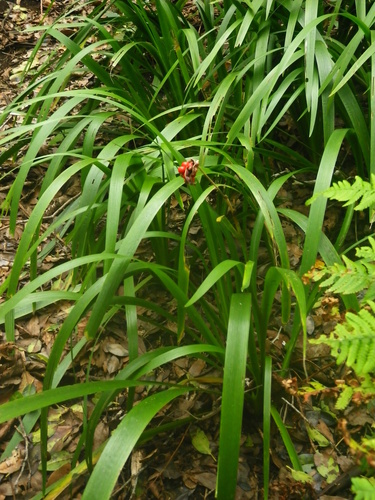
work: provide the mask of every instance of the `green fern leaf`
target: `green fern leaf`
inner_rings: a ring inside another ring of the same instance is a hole
[[[370,238],[371,247],[363,247],[357,250],[357,255],[363,256],[359,260],[354,261],[343,255],[344,265],[336,263],[334,265],[326,267],[313,274],[313,281],[324,280],[320,283],[320,287],[327,288],[329,293],[344,294],[356,294],[361,291],[370,289],[370,293],[366,296],[366,300],[371,300],[374,296],[375,291],[373,287],[375,282],[375,244],[374,239]]]
[[[357,477],[352,477],[352,490],[355,495],[355,500],[373,500],[375,497],[375,478]]]
[[[363,299],[364,302],[369,301],[371,301],[375,299],[375,282],[373,283],[371,283],[368,288]]]
[[[331,187],[327,189],[324,193],[325,196],[331,199],[334,199],[341,202],[346,202],[346,206],[356,202],[357,200],[361,198],[363,191],[364,191],[363,180],[357,176],[354,183],[352,184],[345,180],[333,183]]]
[[[375,338],[372,338],[366,354],[367,358],[364,363],[362,372],[364,373],[368,373],[374,370],[375,360]]]
[[[337,364],[345,363],[355,371],[360,377],[375,370],[375,339],[374,335],[375,327],[375,318],[374,314],[375,308],[375,303],[369,301],[371,312],[366,309],[360,310],[358,314],[348,312],[345,317],[345,322],[337,325],[329,337],[323,336],[318,339],[314,339],[309,342],[316,344],[325,344],[330,347],[332,356],[336,358]]]
[[[367,182],[358,176],[356,176],[353,184],[351,184],[346,180],[338,181],[337,183],[333,183],[331,187],[321,193],[316,194],[305,204],[309,205],[320,196],[324,196],[327,198],[336,200],[340,202],[344,202],[344,206],[348,206],[355,203],[361,199],[359,203],[355,208],[355,210],[363,210],[372,206],[375,202],[375,178],[374,174],[371,174],[371,182]]]
[[[326,271],[330,273],[330,277],[320,283],[320,287],[325,288],[330,288],[341,276],[345,271],[345,268],[342,266],[338,267],[340,265],[336,264],[335,265],[330,267],[331,268],[326,268]]]
[[[346,360],[346,364],[350,367],[354,366],[358,360],[359,353],[360,349],[363,344],[363,339],[360,340],[359,338],[354,338],[350,344],[348,355]],[[339,357],[337,360],[338,361]]]
[[[332,186],[323,192],[323,195],[330,199],[334,199],[341,202],[345,202],[344,206],[350,205],[356,202],[368,192],[373,190],[371,184],[365,181],[358,176],[355,177],[355,182],[352,184],[345,180],[337,182],[332,184]]]
[[[369,236],[368,241],[370,244],[370,246],[366,246],[358,247],[356,250],[356,256],[360,258],[362,258],[369,261],[374,261],[375,259],[375,239]]]
[[[340,394],[336,402],[335,407],[338,410],[342,410],[346,409],[351,400],[353,393],[353,388],[349,386],[346,386]]]
[[[348,295],[347,294],[357,293],[365,289],[369,286],[369,277],[360,273],[353,274],[350,272],[340,277],[336,278],[336,282],[327,290],[331,293],[342,294]]]
[[[341,363],[345,362],[349,354],[349,343],[346,339],[348,332],[344,325],[338,324],[333,331],[329,340],[328,344],[331,348],[331,353],[333,357],[337,358],[337,364],[341,364]]]
[[[372,375],[365,373],[362,378],[360,388],[361,392],[366,395],[371,395],[375,398],[375,381]]]
[[[363,195],[361,202],[355,207],[355,210],[359,211],[364,210],[372,206],[375,202],[375,192],[373,188],[371,188],[371,191],[364,192]]]
[[[372,262],[367,262],[367,260],[363,259],[362,262],[363,265],[366,269],[368,274],[374,276],[375,274],[375,264]]]
[[[357,331],[361,330],[365,333],[370,332],[369,336],[364,336],[361,341],[359,349],[355,360],[352,365],[349,365],[349,357],[348,360],[348,366],[353,366],[356,372],[367,373],[371,371],[375,368],[375,340],[372,331],[374,323],[374,317],[370,312],[363,308],[358,315],[359,316],[352,314],[350,320],[354,329]]]

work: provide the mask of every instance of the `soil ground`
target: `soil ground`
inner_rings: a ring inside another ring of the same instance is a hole
[[[302,346],[298,344],[292,366],[291,376],[286,379],[274,375],[274,402],[280,410],[287,425],[299,456],[303,459],[312,479],[312,484],[305,483],[292,476],[287,455],[277,429],[273,430],[270,453],[272,461],[271,499],[351,499],[350,478],[360,473],[358,457],[352,456],[349,445],[350,437],[360,437],[373,425],[375,409],[360,401],[358,405],[350,405],[343,413],[334,409],[338,391],[335,380],[350,379],[353,375],[336,366],[323,346],[308,347],[307,360],[309,379],[305,377],[302,365]],[[155,426],[171,421],[182,420],[196,413],[201,417],[173,432],[166,432],[139,446],[121,475],[113,498],[154,498],[161,499],[214,498],[220,407],[220,392],[210,387],[210,391],[196,394],[169,405],[154,421]],[[70,304],[50,305],[43,313],[25,318],[17,322],[16,344],[10,344],[3,341],[0,345],[0,393],[1,403],[30,386],[40,391],[45,367],[43,357],[48,356],[57,330],[65,318]],[[23,0],[20,5],[0,0],[0,111],[16,96],[22,86],[21,73],[37,41],[37,36],[26,32],[27,26],[37,24],[49,5],[39,1]],[[19,420],[0,425],[0,453],[6,449],[18,425],[19,441],[8,458],[0,463],[0,499],[17,498],[31,498],[41,491],[40,454],[37,426],[31,434],[24,432]],[[92,348],[91,377],[110,379],[126,365],[128,358],[127,343],[122,326],[124,320],[120,315],[111,322],[101,340],[95,346],[87,345],[62,383],[84,381]],[[49,453],[59,462],[49,470],[49,484],[69,474],[70,460],[82,432],[83,418],[82,405],[73,403],[50,409],[51,430]],[[237,500],[262,498],[262,424],[257,414],[246,406],[238,477]],[[35,183],[32,179],[26,187],[20,210],[18,228],[15,235],[9,234],[6,216],[0,220],[0,280],[6,279],[25,223],[32,210],[36,194]],[[155,375],[157,380],[175,382],[185,376],[218,378],[222,376],[200,360],[185,358],[166,366]],[[326,297],[310,317],[310,335],[329,332],[338,319],[336,298]],[[120,394],[98,425],[94,444],[96,449],[105,441],[124,415],[126,395]],[[274,321],[268,333],[268,348],[273,357],[275,366],[281,367],[285,343],[288,339],[288,328],[281,325],[280,311],[275,310]],[[279,196],[285,198],[285,206],[303,211],[311,190],[308,186],[290,184]],[[161,335],[157,327],[145,322],[139,349],[143,351],[170,341]],[[301,235],[293,225],[285,222],[284,227],[292,260],[298,266],[302,251],[300,245]],[[75,479],[70,490],[62,493],[58,498],[79,498],[87,479],[84,475]],[[328,232],[336,226],[340,216],[339,210],[333,207],[325,221]],[[0,169],[0,203],[4,198],[12,182],[12,176],[3,177]],[[330,389],[302,392],[301,388],[308,385],[312,379]],[[78,193],[76,184],[57,201],[60,206],[70,197]],[[62,246],[49,265],[69,255],[69,249]],[[197,444],[196,435],[209,443],[204,452]],[[148,392],[142,387],[136,391],[136,402]],[[84,329],[84,320],[74,339],[78,341]],[[46,49],[42,48],[36,63],[41,63]],[[160,294],[160,305],[168,301],[168,297]],[[60,2],[59,11],[70,1]],[[53,17],[57,13],[52,10],[48,15]]]

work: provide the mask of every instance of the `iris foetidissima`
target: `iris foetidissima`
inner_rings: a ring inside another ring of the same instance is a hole
[[[199,168],[199,160],[190,159],[190,160],[182,162],[178,168],[178,172],[180,176],[184,179],[187,185],[195,185],[195,178]],[[201,169],[202,174],[207,178],[209,182],[213,185],[222,196],[225,201],[232,216],[235,225],[235,229],[238,237],[242,234],[241,228],[235,215],[235,211],[231,202],[229,198],[215,182]]]

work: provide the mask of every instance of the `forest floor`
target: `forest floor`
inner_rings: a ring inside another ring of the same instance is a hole
[[[276,303],[273,323],[268,330],[268,350],[274,361],[273,400],[288,427],[297,452],[312,481],[304,483],[290,471],[288,457],[277,429],[273,429],[270,452],[272,461],[270,499],[351,499],[350,478],[360,474],[360,456],[354,456],[350,439],[359,440],[374,423],[375,409],[364,401],[353,402],[344,410],[338,411],[335,406],[341,380],[355,384],[353,373],[335,364],[325,346],[309,346],[307,353],[308,379],[304,373],[302,362],[302,342],[296,346],[290,377],[284,379],[277,375],[288,339],[288,325],[282,325],[281,314]],[[113,498],[167,499],[214,498],[220,411],[220,391],[208,385],[207,390],[173,402],[154,418],[153,426],[199,414],[192,423],[172,432],[159,435],[137,447],[119,479]],[[12,344],[0,340],[0,404],[27,390],[41,391],[46,362],[56,334],[68,313],[71,303],[57,303],[34,315],[17,320],[16,342]],[[22,88],[21,75],[37,41],[37,34],[25,30],[38,24],[48,5],[39,1],[22,1],[21,6],[4,0],[0,0],[0,113]],[[16,420],[0,425],[0,454],[7,450],[14,434],[19,436],[18,443],[7,458],[0,462],[0,499],[31,498],[41,492],[40,452],[38,426],[29,435],[23,431],[21,421]],[[128,362],[127,340],[124,331],[124,317],[119,314],[108,324],[105,332],[95,344],[87,344],[64,379],[64,384],[86,380],[90,363],[90,380],[113,378]],[[83,420],[83,406],[74,401],[50,409],[48,483],[52,484],[69,473],[71,459],[82,432]],[[262,423],[258,413],[245,406],[236,500],[262,498]],[[7,215],[0,219],[0,283],[8,276],[21,234],[35,204],[42,171],[34,168],[25,185],[15,234],[10,234]],[[185,377],[219,380],[222,375],[200,359],[182,358],[152,374],[157,381],[176,382]],[[309,317],[309,334],[314,337],[330,332],[340,317],[338,298],[326,296]],[[95,434],[95,449],[104,443],[125,413],[126,394],[120,394],[102,418]],[[312,195],[310,182],[295,184],[292,180],[279,195],[285,206],[306,213],[305,201]],[[140,320],[140,352],[176,343],[176,339],[166,338],[157,327],[158,317],[153,326]],[[301,232],[290,223],[284,222],[291,262],[297,269],[301,256]],[[78,181],[60,192],[45,220],[45,225],[66,201],[79,194]],[[0,166],[0,203],[5,199],[16,173],[12,164]],[[79,498],[88,478],[83,474],[70,482],[57,498]],[[62,240],[60,247],[44,262],[40,273],[70,256],[69,249]],[[341,212],[333,205],[325,221],[325,231],[330,234],[340,221]],[[43,63],[51,47],[43,45],[34,62],[34,68]],[[156,289],[162,307],[168,307],[170,297]],[[150,392],[147,387],[139,387],[136,392],[136,402]],[[73,342],[82,338],[85,323],[83,319]],[[59,12],[70,2],[59,2]],[[13,126],[17,117],[8,117]],[[54,9],[47,16],[56,17]],[[260,290],[263,276],[258,276]],[[194,238],[200,238],[198,227]]]

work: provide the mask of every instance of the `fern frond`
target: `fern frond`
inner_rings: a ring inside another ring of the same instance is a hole
[[[344,256],[342,257],[346,265],[342,265],[337,263],[326,268],[326,273],[330,276],[319,285],[322,287],[328,287],[328,292],[340,294],[345,294],[358,293],[358,292],[368,288],[375,280],[375,275],[372,271],[372,266],[360,260],[355,262]],[[369,268],[372,272],[369,273]]]
[[[375,497],[375,478],[359,477],[352,477],[352,490],[355,495],[355,499],[368,500],[373,500]]]
[[[346,180],[335,183],[329,188],[324,192],[324,196],[342,202],[347,202],[343,205],[346,206],[352,204],[359,200],[363,195],[371,189],[371,185],[367,182],[362,179],[358,176],[355,177],[355,181],[352,185]]]
[[[351,366],[359,377],[375,370],[375,315],[374,317],[375,306],[374,302],[369,301],[372,312],[365,309],[360,310],[358,314],[348,312],[345,317],[345,323],[337,325],[329,337],[325,336],[309,341],[314,344],[325,344],[330,347],[332,356],[336,358],[337,365],[345,362],[350,368]]]
[[[360,211],[361,211],[373,206],[375,202],[375,190],[373,189],[370,191],[364,192],[363,195],[361,202],[355,207],[355,210]]]
[[[340,394],[335,404],[335,408],[338,410],[345,410],[349,404],[351,400],[353,393],[353,388],[349,386],[346,386]]]
[[[359,387],[358,388],[365,397],[371,396],[373,399],[375,396],[375,381],[372,375],[368,374],[364,374],[361,378],[361,383]]]
[[[342,258],[344,262],[343,264],[336,263],[332,266],[328,266],[313,272],[312,280],[316,281],[323,280],[320,284],[321,287],[328,288],[327,292],[339,294],[348,294],[357,293],[363,290],[367,290],[366,300],[372,300],[375,296],[375,240],[369,236],[370,246],[362,247],[356,249],[356,255],[359,259],[354,261],[343,255]]]
[[[363,300],[364,302],[369,301],[371,301],[375,299],[375,283],[372,283],[367,290],[363,298]]]
[[[368,241],[370,244],[370,246],[364,246],[356,248],[356,257],[364,259],[369,262],[375,260],[375,239],[369,236]]]
[[[338,183],[333,183],[331,187],[321,193],[315,194],[306,204],[308,205],[315,201],[317,197],[322,196],[342,202],[345,202],[343,206],[347,206],[357,202],[357,201],[361,199],[360,203],[355,208],[355,210],[363,210],[372,206],[375,202],[375,175],[371,173],[371,182],[367,182],[358,176],[356,176],[353,184],[351,184],[346,180],[336,182]]]

